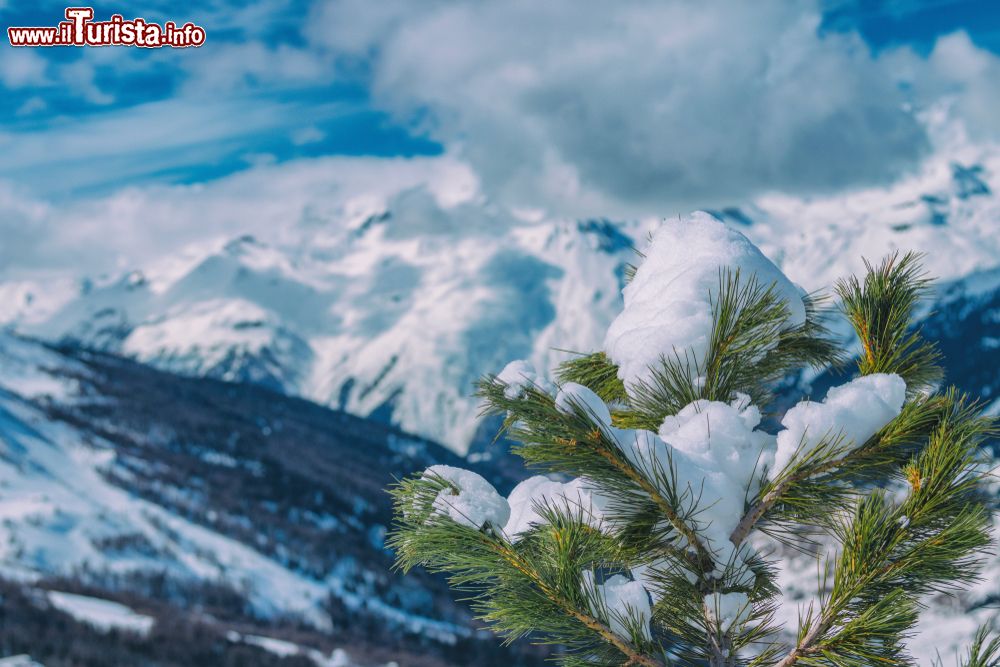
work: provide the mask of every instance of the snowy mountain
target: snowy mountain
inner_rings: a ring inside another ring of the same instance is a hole
[[[193,246],[183,253],[119,273],[46,283],[23,281],[0,284],[0,320],[29,335],[120,353],[172,372],[237,381],[249,381],[361,415],[385,420],[462,452],[485,438],[470,387],[481,374],[498,371],[509,359],[529,358],[537,368],[548,368],[571,352],[598,348],[608,324],[618,311],[624,268],[657,220],[564,220],[536,211],[509,210],[475,195],[441,197],[428,185],[409,185],[383,196],[333,194],[304,206],[303,219],[268,241],[248,236]],[[836,278],[861,269],[863,256],[875,259],[895,249],[925,251],[927,270],[940,279],[942,299],[979,298],[995,289],[995,271],[1000,262],[1000,148],[962,146],[929,159],[918,173],[885,187],[809,199],[772,195],[739,207],[715,209],[712,214],[743,231],[794,280],[809,290],[828,288]],[[998,336],[987,331],[995,321],[985,320],[976,341],[988,347]],[[977,380],[983,388],[996,380]]]
[[[478,406],[469,396],[474,381],[484,372],[499,370],[510,357],[551,355],[550,347],[590,348],[618,306],[619,277],[628,258],[630,241],[615,225],[602,221],[517,228],[505,237],[472,236],[453,242],[445,236],[412,236],[407,211],[375,213],[331,238],[314,239],[303,248],[277,247],[246,237],[162,265],[130,272],[102,285],[87,285],[51,317],[19,327],[22,331],[54,340],[70,340],[98,349],[121,353],[170,371],[235,381],[250,381],[362,415],[391,413],[394,423],[463,451],[476,435]]]
[[[460,462],[448,449],[394,429],[256,387],[178,377],[122,359],[78,350],[59,350],[7,335],[0,336],[0,585],[5,602],[0,631],[0,648],[6,654],[23,652],[52,665],[39,651],[86,651],[113,629],[122,664],[138,664],[142,650],[178,665],[224,663],[163,650],[163,646],[191,634],[193,645],[217,655],[253,651],[255,660],[237,658],[231,664],[266,664],[266,651],[279,646],[302,654],[301,665],[464,664],[470,654],[482,664],[534,664],[530,653],[497,648],[492,638],[480,636],[465,606],[453,602],[442,581],[419,572],[405,578],[390,571],[391,557],[381,544],[391,513],[384,489],[395,478],[431,464]],[[46,624],[30,620],[44,613],[63,620]],[[499,485],[510,487],[512,480],[492,476]],[[347,652],[333,663],[333,651]]]

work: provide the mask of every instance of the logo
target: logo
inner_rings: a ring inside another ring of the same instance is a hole
[[[7,31],[10,45],[14,47],[97,46],[135,46],[145,48],[157,48],[168,47],[175,48],[200,47],[206,41],[206,32],[204,28],[189,22],[179,27],[173,20],[161,25],[138,17],[126,20],[121,14],[113,14],[108,21],[93,21],[95,11],[90,7],[69,7],[65,9],[65,20],[54,27],[9,27]]]

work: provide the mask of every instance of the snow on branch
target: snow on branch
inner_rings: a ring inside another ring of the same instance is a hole
[[[623,290],[624,308],[608,329],[603,349],[619,369],[619,375],[627,390],[639,384],[652,384],[654,371],[663,359],[679,357],[690,360],[692,368],[701,368],[708,352],[713,328],[713,295],[717,296],[720,275],[725,270],[740,273],[744,280],[755,279],[761,286],[771,286],[787,307],[787,328],[805,323],[806,313],[802,290],[794,284],[743,235],[721,223],[707,213],[698,212],[685,219],[665,222],[655,233],[632,280]]]

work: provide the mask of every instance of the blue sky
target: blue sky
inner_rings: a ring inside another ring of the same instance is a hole
[[[15,50],[5,43],[0,58],[7,60],[4,95],[0,96],[0,118],[9,158],[0,160],[0,176],[50,196],[77,196],[84,192],[93,194],[124,185],[152,182],[189,183],[213,179],[260,163],[326,155],[410,156],[440,154],[441,145],[407,128],[371,104],[362,75],[335,74],[332,62],[322,59],[330,72],[316,71],[320,63],[290,63],[288,74],[266,72],[270,55],[283,49],[308,50],[300,30],[310,7],[304,2],[261,3],[256,10],[228,8],[221,3],[131,3],[95,4],[95,18],[105,20],[114,12],[158,22],[190,20],[205,27],[210,38],[202,49],[152,51],[133,48],[95,49],[68,48]],[[13,2],[0,11],[3,26],[55,25],[66,4],[48,2]],[[260,45],[243,63],[230,62],[230,81],[197,84],[197,72],[224,50]],[[88,132],[90,140],[82,141],[77,132]]]
[[[379,44],[338,52],[336,43],[319,43],[309,36],[309,24],[317,20],[317,7],[306,1],[257,3],[98,3],[94,9],[99,19],[116,12],[162,22],[191,20],[207,28],[208,42],[199,50],[84,49],[78,48],[15,50],[5,45],[0,55],[4,93],[0,98],[0,118],[5,157],[0,157],[0,177],[51,199],[94,194],[125,185],[205,181],[265,163],[328,155],[412,156],[437,154],[445,150],[444,140],[426,128],[435,111],[408,104],[403,114],[372,98],[370,72]],[[923,2],[839,2],[823,5],[819,34],[857,31],[875,53],[903,45],[926,55],[940,36],[963,29],[978,47],[1000,52],[1000,11],[993,2],[927,0]],[[59,20],[64,4],[49,2],[10,2],[0,12],[3,25],[52,25]],[[348,33],[351,14],[340,13]],[[369,24],[371,19],[358,12],[358,24]]]
[[[1000,6],[989,0],[922,0],[880,1],[852,0],[844,3],[832,2],[825,9],[824,26],[833,30],[858,30],[873,48],[882,49],[897,45],[911,45],[924,53],[929,51],[938,37],[959,30],[967,31],[978,46],[1000,53]]]

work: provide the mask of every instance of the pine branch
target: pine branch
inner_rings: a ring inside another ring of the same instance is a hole
[[[714,559],[686,518],[681,495],[677,493],[669,463],[663,468],[642,471],[635,468],[608,432],[596,426],[591,416],[578,406],[570,416],[556,409],[552,397],[544,392],[531,388],[518,398],[507,398],[504,385],[491,378],[480,383],[478,393],[485,401],[487,414],[506,414],[505,427],[519,444],[514,449],[528,464],[559,472],[589,477],[606,493],[619,499],[619,505],[624,510],[645,496],[655,503],[665,518],[684,539],[696,554],[698,566],[703,575],[715,568]]]
[[[768,519],[768,515],[777,505],[791,505],[784,513],[802,519],[824,521],[811,512],[803,516],[795,510],[816,509],[826,518],[833,517],[832,508],[845,506],[845,501],[855,498],[862,490],[856,485],[846,488],[836,482],[877,478],[902,465],[915,449],[946,416],[969,411],[962,401],[949,394],[945,396],[924,397],[906,405],[900,415],[861,446],[844,446],[840,438],[827,439],[804,457],[796,457],[791,466],[769,484],[763,486],[760,497],[754,501],[730,536],[731,541],[738,547],[760,523]]]
[[[503,428],[529,467],[584,479],[568,484],[537,480],[540,497],[555,498],[584,482],[600,510],[587,515],[560,501],[536,503],[530,525],[509,538],[488,520],[461,523],[439,506],[461,490],[441,496],[444,481],[423,478],[404,481],[395,489],[397,525],[389,542],[402,569],[419,565],[448,574],[453,588],[470,591],[474,611],[508,641],[525,636],[566,647],[559,660],[568,667],[672,664],[673,660],[716,667],[859,667],[906,664],[905,640],[915,624],[922,595],[955,590],[977,576],[988,540],[989,513],[982,494],[977,449],[993,427],[974,404],[952,391],[933,393],[940,376],[937,350],[912,327],[915,310],[928,285],[913,254],[867,266],[867,276],[838,282],[841,307],[861,340],[860,374],[899,374],[907,384],[907,397],[899,411],[899,378],[889,378],[897,398],[864,415],[859,425],[831,423],[868,396],[881,399],[872,381],[861,394],[846,390],[830,412],[804,405],[795,418],[806,421],[799,449],[782,470],[744,470],[774,454],[767,436],[752,430],[760,419],[739,393],[759,408],[770,402],[775,384],[806,365],[823,368],[843,359],[829,337],[821,298],[805,297],[805,323],[789,328],[789,305],[780,299],[775,286],[724,268],[709,295],[713,324],[703,350],[676,350],[662,357],[645,382],[625,387],[612,360],[603,352],[578,356],[560,365],[557,379],[587,387],[563,387],[558,400],[541,386],[504,383],[491,375],[478,385],[486,413],[504,416]],[[813,532],[824,531],[839,545],[827,562],[832,583],[820,604],[801,617],[794,648],[769,640],[780,593],[773,564],[746,544],[754,530],[803,550]],[[968,667],[1000,667],[1000,641],[980,635],[969,651]],[[884,492],[887,483],[910,486],[904,498]],[[805,428],[822,425],[827,437],[806,437]],[[718,519],[735,528],[726,536],[712,530]],[[509,503],[523,512],[524,495]],[[738,515],[720,519],[719,507]],[[657,439],[668,415],[676,417]],[[502,508],[504,500],[485,493]]]
[[[858,361],[858,369],[864,375],[875,373],[896,373],[904,379],[911,394],[915,394],[940,380],[942,373],[939,363],[940,355],[935,345],[922,339],[919,329],[912,329],[912,320],[917,303],[929,291],[929,281],[919,265],[919,254],[907,253],[901,257],[896,253],[886,258],[876,267],[865,261],[867,272],[863,283],[854,277],[838,281],[836,290],[842,301],[842,309],[859,337],[863,352]]]
[[[665,667],[663,662],[642,653],[629,642],[615,633],[605,624],[587,612],[582,611],[570,601],[566,599],[556,590],[545,582],[536,570],[510,546],[497,541],[491,543],[502,558],[532,581],[546,596],[566,613],[597,634],[605,641],[612,645],[628,658],[626,665],[636,665],[644,667]]]
[[[961,667],[1000,667],[1000,636],[993,633],[985,626],[981,626],[977,631],[966,656],[961,662]]]
[[[558,380],[562,383],[575,382],[591,389],[607,403],[612,404],[625,402],[628,398],[622,381],[618,377],[618,368],[608,358],[604,352],[597,352],[587,355],[580,355],[564,362],[557,368],[556,375]]]
[[[663,667],[664,663],[650,653],[651,645],[641,646],[618,634],[591,612],[588,598],[581,590],[581,581],[576,568],[582,564],[600,567],[614,562],[617,548],[615,543],[585,523],[582,508],[550,506],[539,508],[546,525],[534,529],[516,545],[509,542],[495,527],[488,524],[479,530],[457,523],[441,511],[436,502],[439,492],[448,488],[448,481],[437,478],[422,477],[402,481],[390,490],[394,498],[395,529],[388,545],[396,551],[396,566],[405,571],[418,565],[447,573],[454,589],[474,591],[473,604],[481,617],[510,639],[541,630],[551,635],[550,641],[575,646],[577,650],[592,651],[595,636],[625,657],[625,664],[646,667]],[[566,624],[569,618],[578,625]]]
[[[786,656],[776,663],[773,667],[791,667],[796,664],[817,665],[828,665],[832,667],[867,667],[872,664],[898,665],[905,664],[902,648],[899,644],[904,632],[916,622],[916,606],[900,589],[896,589],[886,597],[866,609],[854,618],[832,639],[824,641],[824,637],[837,622],[834,616],[825,614],[819,619],[807,623],[796,645]]]
[[[766,406],[773,400],[772,387],[792,370],[806,365],[821,368],[842,363],[842,355],[830,337],[826,324],[827,313],[820,308],[824,300],[817,296],[805,296],[806,321],[798,326],[788,326],[789,308],[772,285],[760,284],[754,276],[741,276],[739,271],[720,271],[718,287],[711,294],[713,324],[707,352],[703,360],[696,359],[686,350],[662,357],[650,380],[630,387],[628,401],[629,415],[623,416],[621,425],[655,431],[667,415],[675,414],[686,405],[700,399],[728,402],[738,393],[748,394],[755,405]]]
[[[917,619],[914,597],[930,592],[948,592],[975,578],[981,563],[981,555],[989,543],[989,517],[983,502],[976,502],[982,474],[976,467],[977,447],[992,427],[991,422],[962,407],[938,424],[925,448],[907,465],[907,474],[915,481],[909,494],[899,506],[890,503],[883,492],[876,492],[859,500],[853,518],[840,526],[839,537],[842,548],[836,563],[833,587],[818,619],[807,618],[796,646],[777,666],[788,667],[796,663],[860,667],[875,659],[892,665],[902,662],[901,641]]]
[[[689,546],[697,555],[696,561],[700,575],[704,576],[713,571],[716,567],[714,558],[696,532],[676,508],[678,502],[665,496],[663,490],[676,488],[676,483],[655,483],[649,478],[664,480],[669,478],[667,473],[658,471],[648,477],[614,452],[618,447],[614,445],[614,450],[608,447],[602,447],[600,451],[620,473],[635,483],[657,506],[665,517],[679,534],[683,536]],[[607,439],[602,431],[600,439]]]

